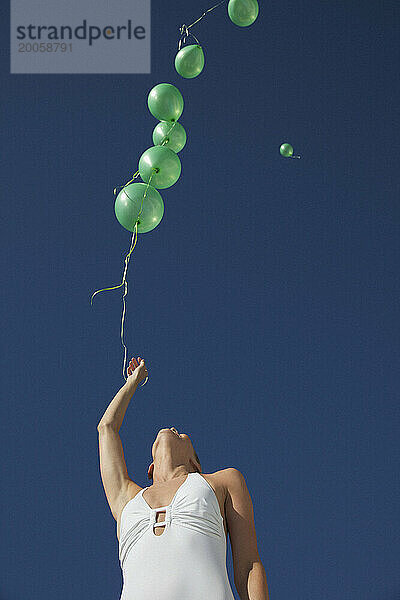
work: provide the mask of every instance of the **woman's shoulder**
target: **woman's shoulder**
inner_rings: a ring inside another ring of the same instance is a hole
[[[243,477],[239,470],[233,467],[229,467],[210,473],[200,473],[206,479],[209,484],[211,484],[215,491],[218,490],[223,498],[225,499],[228,489],[233,482],[240,477]]]

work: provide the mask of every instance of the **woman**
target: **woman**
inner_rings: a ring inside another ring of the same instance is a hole
[[[204,475],[200,463],[189,436],[179,432],[173,427],[160,429],[152,446],[152,461],[148,468],[148,478],[153,480],[152,485],[142,488],[127,473],[119,431],[128,405],[139,384],[148,374],[144,360],[139,357],[130,361],[127,381],[111,402],[98,426],[101,477],[108,502],[117,526],[117,537],[119,541],[119,556],[124,582],[120,600],[234,600],[226,569],[226,539],[229,532],[233,558],[234,582],[241,600],[269,600],[265,571],[258,553],[252,502],[243,475],[236,468],[229,468]]]

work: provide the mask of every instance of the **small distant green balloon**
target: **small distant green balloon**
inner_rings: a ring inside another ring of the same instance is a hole
[[[148,183],[152,174],[151,185],[156,188],[163,189],[170,187],[179,179],[181,172],[181,163],[179,158],[175,152],[168,148],[163,146],[153,146],[146,150],[139,159],[139,173],[144,182]]]
[[[177,122],[173,123],[165,121],[160,121],[153,131],[153,141],[154,145],[161,145],[163,142],[163,146],[169,148],[177,153],[185,146],[187,138],[186,132],[182,125]]]
[[[148,106],[152,115],[161,121],[175,122],[179,119],[183,111],[184,103],[183,97],[179,89],[171,84],[165,83],[161,83],[152,88],[148,96]]]
[[[203,49],[200,45],[195,44],[183,47],[177,54],[175,58],[175,67],[178,74],[185,78],[193,78],[198,76],[203,70],[205,61]]]
[[[254,23],[258,16],[259,12],[259,6],[257,0],[229,0],[228,9],[228,13],[229,17],[233,23],[241,27],[245,27],[250,25]]]
[[[293,154],[293,147],[288,143],[283,143],[280,147],[280,154],[285,157],[291,157]]]
[[[138,233],[144,233],[153,230],[160,222],[164,213],[164,204],[160,193],[154,188],[144,183],[134,183],[126,186],[120,191],[115,201],[115,214],[120,224],[126,229],[133,232],[135,227],[136,222],[138,219]]]

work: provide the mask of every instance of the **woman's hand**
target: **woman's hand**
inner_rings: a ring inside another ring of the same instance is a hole
[[[130,362],[127,371],[128,375],[127,382],[129,382],[132,380],[136,381],[138,384],[142,381],[147,377],[148,377],[148,373],[146,368],[144,359],[139,356],[137,360],[134,356]]]

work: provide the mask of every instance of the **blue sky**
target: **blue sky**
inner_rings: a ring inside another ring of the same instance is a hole
[[[1,56],[2,212],[1,226],[2,320],[1,380],[2,522],[0,600],[69,598],[119,598],[122,583],[115,526],[100,480],[96,424],[122,383],[123,349],[120,342],[121,292],[99,293],[90,307],[93,291],[120,283],[131,236],[115,219],[113,188],[130,179],[157,123],[146,107],[148,93],[156,83],[169,82],[180,88],[186,104],[180,120],[189,138],[181,153],[182,175],[173,187],[160,191],[166,207],[163,219],[154,231],[141,235],[129,265],[125,332],[129,355],[145,356],[151,379],[132,399],[120,432],[130,476],[145,487],[152,443],[159,428],[173,425],[191,437],[206,473],[233,466],[244,474],[253,502],[259,550],[267,575],[271,600],[396,600],[400,599],[399,536],[399,252],[398,103],[399,81],[398,7],[396,2],[314,1],[260,3],[260,16],[253,26],[241,29],[231,23],[221,6],[192,28],[207,55],[204,72],[194,80],[182,80],[173,68],[180,24],[192,22],[212,4],[178,0],[170,4],[152,2],[152,72],[148,75],[9,75],[8,14],[4,14]],[[278,153],[281,142],[290,142],[301,160],[283,159]],[[231,553],[228,545],[228,569],[233,587]]]

